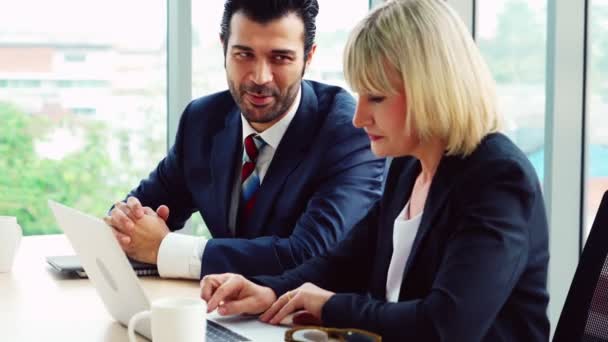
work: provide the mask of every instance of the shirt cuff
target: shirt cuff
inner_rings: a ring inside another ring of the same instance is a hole
[[[158,272],[161,277],[168,278],[176,278],[199,279],[201,271],[202,257],[207,240],[207,238],[175,233],[168,233],[161,242],[158,254],[157,263]]]

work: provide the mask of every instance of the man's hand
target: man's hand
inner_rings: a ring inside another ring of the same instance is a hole
[[[226,274],[208,275],[201,280],[201,296],[207,303],[209,313],[217,308],[220,315],[247,314],[257,314],[262,312],[269,308],[276,299],[276,295],[272,289],[258,285],[237,274],[225,273]]]
[[[164,220],[153,212],[145,215],[135,223],[135,227],[130,236],[131,240],[130,243],[126,245],[122,244],[123,249],[128,256],[138,261],[153,264],[157,264],[158,253],[161,243],[164,238],[170,231]]]
[[[122,248],[129,257],[139,261],[156,264],[157,260],[158,251],[162,239],[170,232],[165,222],[168,218],[169,214],[169,207],[162,205],[155,211],[148,207],[143,207],[137,198],[133,197],[129,197],[126,203],[117,201],[109,216],[105,216],[104,221],[112,228],[115,235]]]
[[[311,283],[306,283],[296,289],[288,292],[279,297],[270,308],[260,316],[260,320],[272,324],[279,324],[287,315],[300,310],[306,310],[319,324],[321,321],[321,313],[324,305],[335,293],[323,289]]]

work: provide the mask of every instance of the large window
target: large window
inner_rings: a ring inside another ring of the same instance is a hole
[[[586,214],[585,237],[589,232],[589,230],[604,192],[608,189],[608,58],[608,0],[591,0],[589,8],[588,31],[589,35],[588,46],[589,61],[588,66],[588,85],[587,102],[588,106],[587,115],[587,140],[588,144],[586,154],[587,165],[586,170]]]
[[[103,1],[85,2],[59,0],[47,2],[23,0],[11,3],[8,9],[0,12],[0,215],[16,215],[26,235],[56,233],[58,229],[47,206],[47,200],[52,199],[99,216],[103,216],[112,202],[120,199],[152,169],[166,152],[166,41],[166,0]]]
[[[309,69],[305,77],[317,81],[341,86],[347,89],[344,79],[342,63],[344,47],[350,32],[357,22],[363,18],[369,10],[369,0],[319,0],[319,14],[317,18],[317,50]]]
[[[224,0],[192,0],[192,80],[193,86],[192,97],[197,98],[215,92],[227,89],[227,85],[224,67],[224,63],[223,52],[220,40],[220,26],[223,10]]]
[[[496,81],[501,113],[505,119],[505,131],[529,157],[539,176],[542,180],[544,173],[545,87],[546,39],[546,0],[497,0],[495,1],[478,1],[477,30],[477,40]]]

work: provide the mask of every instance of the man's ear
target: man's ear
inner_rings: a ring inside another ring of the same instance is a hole
[[[308,67],[311,62],[314,55],[316,51],[317,45],[315,44],[314,43],[311,47],[311,48],[306,57],[305,63],[305,67],[308,68]]]

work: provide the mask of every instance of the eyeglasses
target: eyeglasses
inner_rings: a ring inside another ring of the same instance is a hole
[[[298,327],[292,328],[285,332],[285,342],[332,342],[336,341],[351,342],[381,342],[382,340],[381,336],[370,332],[358,329],[346,329],[328,328],[312,326],[302,326]]]

